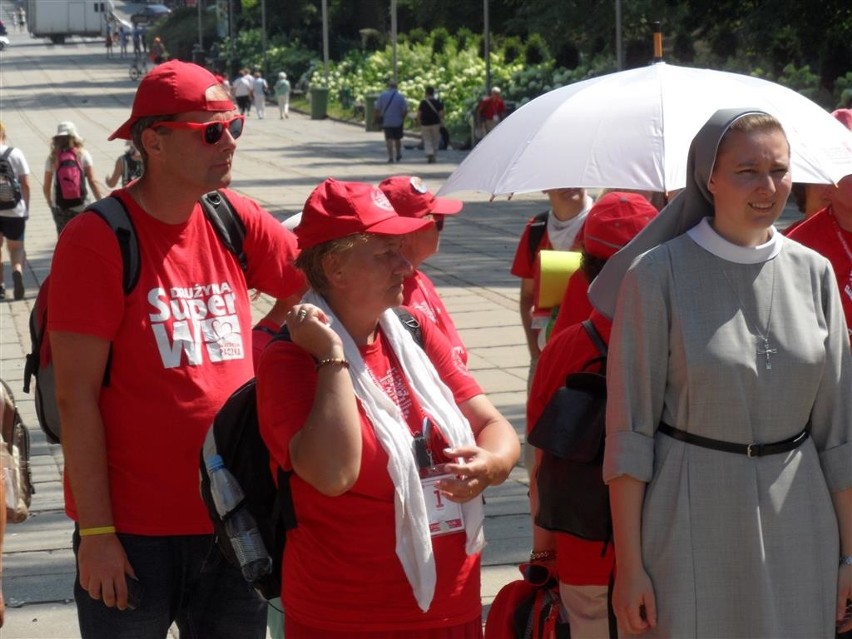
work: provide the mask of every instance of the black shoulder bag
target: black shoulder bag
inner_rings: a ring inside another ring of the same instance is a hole
[[[569,533],[582,538],[595,541],[607,541],[611,539],[611,520],[608,489],[602,478],[602,469],[605,433],[606,391],[605,367],[607,347],[590,320],[581,323],[601,355],[585,363],[583,371],[569,374],[564,385],[555,393],[538,420],[528,438],[528,442],[543,451],[536,479],[539,496],[539,508],[536,514],[536,524],[548,530]],[[588,372],[591,367],[603,372]]]

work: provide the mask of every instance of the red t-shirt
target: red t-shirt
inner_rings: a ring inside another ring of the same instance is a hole
[[[852,233],[841,229],[834,219],[830,205],[803,221],[789,233],[788,237],[816,251],[829,260],[833,268],[840,292],[840,296],[849,334],[852,341],[852,329],[848,329],[852,324],[852,260],[847,252],[838,236],[838,230],[847,246],[852,252]]]
[[[570,277],[562,300],[560,304],[558,314],[550,335],[550,339],[563,330],[589,317],[594,309],[588,298],[589,283],[582,269],[578,269]]]
[[[298,526],[289,532],[284,557],[282,598],[288,616],[304,625],[327,630],[380,631],[413,631],[457,625],[481,615],[479,567],[479,555],[466,556],[464,533],[432,537],[438,579],[431,608],[424,614],[419,608],[395,551],[394,488],[387,472],[388,456],[361,410],[362,452],[359,478],[350,490],[336,498],[323,495],[295,474],[290,478]],[[261,361],[257,389],[261,433],[271,452],[272,465],[290,469],[289,444],[292,437],[300,430],[314,402],[316,378],[313,359],[294,343],[281,341],[269,345]],[[423,416],[381,330],[378,339],[360,350],[365,362],[387,393],[401,408],[413,432],[419,431]],[[482,393],[476,381],[453,354],[451,346],[439,329],[416,310],[411,310],[422,326],[425,351],[458,404]]]
[[[454,353],[460,358],[462,363],[466,365],[468,360],[468,355],[462,340],[450,315],[443,303],[430,278],[420,271],[415,271],[413,275],[405,280],[403,291],[403,305],[413,308],[420,311],[435,324],[439,327],[452,345]]]
[[[529,242],[530,226],[538,220],[534,217],[527,222],[517,247],[516,252],[511,269],[511,274],[518,277],[526,279],[534,279],[535,258],[540,250],[551,250],[552,248],[546,228],[546,226],[537,248],[534,253],[530,252]]]
[[[542,352],[530,390],[527,408],[527,424],[528,432],[536,423],[544,409],[555,393],[565,382],[565,378],[569,373],[581,371],[586,363],[600,354],[581,324],[574,324],[552,337]],[[601,557],[603,542],[585,540],[569,534],[555,533],[557,545],[557,571],[561,582],[574,585],[606,585],[614,565],[614,549],[611,543],[607,544],[606,553]],[[611,321],[594,311],[590,317],[605,343],[609,342]]]
[[[305,280],[292,264],[297,252],[295,238],[255,203],[232,192],[226,193],[246,228],[244,250],[248,259],[248,272],[244,274],[235,256],[226,250],[198,204],[185,224],[166,224],[144,213],[124,190],[115,191],[127,207],[139,240],[140,270],[138,283],[128,297],[122,292],[122,259],[114,233],[94,212],[74,217],[60,236],[53,259],[49,289],[49,331],[65,331],[99,337],[112,342],[109,385],[102,388],[98,405],[104,422],[114,523],[120,532],[144,535],[183,535],[212,533],[212,526],[198,491],[199,451],[213,417],[230,394],[253,374],[250,350],[251,318],[247,287],[255,288],[278,298],[299,293]],[[75,501],[65,478],[66,513],[76,520]]]
[[[262,318],[252,329],[252,348],[253,368],[256,375],[261,357],[261,356],[266,347],[280,330],[281,326],[266,318]]]
[[[504,100],[498,97],[489,96],[482,100],[480,108],[480,114],[482,119],[489,120],[493,119],[495,115],[501,119],[504,117],[506,109]]]

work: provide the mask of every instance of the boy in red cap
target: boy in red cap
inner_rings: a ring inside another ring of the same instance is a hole
[[[530,485],[531,514],[533,518],[533,549],[530,561],[555,562],[560,583],[560,594],[568,615],[573,637],[608,637],[607,584],[614,565],[613,547],[611,543],[589,541],[564,533],[555,533],[539,527],[534,523],[538,507],[538,490],[536,479],[540,454],[537,450]],[[581,267],[590,283],[609,258],[636,235],[657,214],[657,210],[642,195],[617,192],[611,192],[598,200],[589,213],[583,229],[583,259]],[[586,364],[601,355],[581,323],[577,323],[552,336],[542,352],[531,387],[527,409],[527,427],[529,433],[558,389],[563,385],[568,374],[586,369]],[[589,319],[605,343],[609,341],[611,321],[594,310]]]
[[[459,214],[464,204],[458,200],[437,197],[428,189],[419,177],[405,176],[394,176],[381,182],[379,186],[400,216],[421,219],[432,219],[434,223],[408,237],[406,254],[414,269],[413,275],[405,281],[403,293],[403,305],[419,309],[438,326],[452,344],[454,352],[465,365],[468,359],[467,351],[451,317],[430,278],[420,270],[421,264],[438,250],[440,232],[444,223],[444,216]]]
[[[51,274],[48,329],[53,355],[65,461],[66,513],[75,520],[74,547],[77,563],[75,595],[82,638],[107,639],[126,636],[164,639],[173,621],[183,636],[264,638],[266,609],[239,572],[219,554],[198,488],[198,464],[202,442],[214,415],[231,393],[252,376],[250,287],[280,299],[302,292],[305,280],[292,264],[297,254],[295,238],[253,201],[225,188],[231,182],[231,164],[244,121],[213,74],[195,65],[172,60],[155,68],[140,83],[129,119],[109,138],[132,139],[145,164],[143,177],[113,194],[127,210],[138,240],[140,262],[137,283],[126,295],[122,283],[124,269],[116,235],[98,215],[86,211],[68,224],[58,241]],[[215,189],[226,198],[244,230],[245,270],[235,254],[226,248],[202,209],[198,198]],[[141,586],[142,598],[129,610],[128,587],[135,579]]]

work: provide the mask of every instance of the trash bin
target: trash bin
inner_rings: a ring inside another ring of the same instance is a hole
[[[327,118],[328,97],[329,91],[327,87],[310,87],[310,94],[311,120],[319,120]]]
[[[379,130],[380,128],[376,123],[374,119],[374,108],[379,96],[378,94],[367,94],[365,97],[365,130],[369,132]]]

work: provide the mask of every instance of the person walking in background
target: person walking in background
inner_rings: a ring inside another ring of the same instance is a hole
[[[142,45],[142,31],[140,25],[134,25],[132,32],[132,39],[133,45],[134,55],[137,61],[143,52]]]
[[[238,76],[232,84],[232,93],[239,109],[241,115],[250,116],[253,85],[252,76],[247,69],[241,69]]]
[[[483,99],[479,104],[476,111],[477,117],[477,121],[484,127],[484,135],[486,135],[496,127],[506,116],[506,105],[502,98],[501,89],[498,87],[493,87],[489,96]]]
[[[383,130],[387,149],[388,163],[398,162],[402,159],[401,150],[401,144],[405,119],[408,110],[406,98],[397,90],[397,83],[391,79],[388,83],[388,89],[380,95],[376,102],[373,117]]]
[[[7,163],[14,175],[6,174],[0,178],[4,180],[4,192],[0,206],[0,248],[5,240],[9,254],[10,263],[12,270],[13,294],[15,300],[23,299],[25,292],[23,281],[23,266],[25,258],[24,238],[26,222],[29,216],[30,199],[29,166],[21,149],[11,147],[7,144],[5,124],[0,120],[0,159]],[[3,275],[3,264],[0,260],[0,299],[5,299],[5,281]],[[17,181],[17,186],[13,184],[12,180]],[[4,502],[0,501],[0,510]]]
[[[832,637],[852,628],[848,601],[852,596],[852,359],[835,278],[828,260],[773,228],[790,194],[790,145],[779,122],[767,113],[730,108],[716,112],[695,137],[689,150],[686,188],[630,244],[608,261],[591,288],[591,300],[607,312],[617,294],[607,369],[606,440],[603,477],[609,486],[617,566],[612,605],[623,632],[654,637]]]
[[[102,193],[94,177],[93,162],[90,154],[84,147],[83,140],[78,134],[74,122],[66,121],[60,123],[52,140],[49,155],[45,163],[43,186],[44,197],[52,213],[58,235],[70,220],[84,210],[91,201],[101,199]]]
[[[441,135],[440,130],[443,124],[444,112],[444,106],[442,101],[435,97],[435,88],[429,85],[425,90],[425,96],[418,106],[417,119],[421,132],[424,150],[428,163],[435,163],[437,151],[439,147]]]
[[[463,364],[467,365],[468,353],[452,319],[430,278],[420,268],[423,262],[439,250],[439,235],[444,226],[445,216],[459,214],[464,204],[459,200],[436,197],[425,185],[419,177],[407,176],[395,176],[380,182],[379,187],[400,216],[434,221],[430,225],[408,235],[406,239],[405,253],[414,270],[413,275],[405,280],[403,292],[403,305],[419,310],[440,328],[452,346],[454,353]]]
[[[155,66],[163,63],[166,59],[167,55],[165,46],[160,37],[156,35],[149,49],[149,58]]]
[[[264,119],[265,115],[266,92],[268,91],[268,85],[266,81],[262,76],[261,71],[256,70],[252,82],[252,96],[258,119]]]
[[[106,56],[108,60],[113,57],[113,49],[115,41],[114,40],[114,35],[108,27],[105,37]]]
[[[217,548],[210,520],[199,492],[198,465],[202,444],[215,413],[235,389],[252,377],[250,287],[279,299],[303,293],[305,280],[293,265],[297,252],[295,238],[255,202],[226,188],[231,181],[231,164],[245,121],[213,75],[199,66],[174,60],[155,67],[139,84],[130,116],[109,138],[132,139],[145,161],[143,176],[113,194],[125,206],[138,238],[140,262],[137,284],[126,294],[122,285],[122,259],[115,233],[92,211],[74,218],[58,240],[50,274],[48,331],[53,355],[65,467],[65,508],[74,522],[73,547],[76,561],[75,598],[82,639],[138,638],[165,639],[174,621],[183,637],[264,639],[267,607]],[[218,189],[244,228],[245,267],[225,245],[198,201],[204,194]],[[137,582],[144,591],[140,605],[128,610],[128,585]]]
[[[313,286],[286,319],[291,340],[271,342],[262,358],[257,378],[257,401],[261,434],[270,451],[270,465],[293,471],[289,481],[300,522],[286,534],[282,591],[287,639],[372,638],[448,639],[481,637],[480,553],[484,544],[482,491],[505,481],[517,460],[520,445],[514,430],[483,393],[438,327],[415,309],[410,314],[419,323],[422,346],[418,346],[393,309],[402,303],[403,281],[413,271],[403,252],[405,235],[431,224],[429,220],[399,217],[378,188],[327,179],[310,194],[295,232],[302,250],[297,262]]]
[[[106,178],[106,183],[108,187],[113,188],[121,181],[121,186],[125,187],[133,180],[141,177],[143,170],[143,158],[131,140],[127,144],[127,150],[116,161],[112,175]]]
[[[280,119],[289,118],[289,100],[291,87],[286,74],[284,71],[278,73],[278,79],[274,87],[275,94],[279,109],[279,113]]]
[[[121,25],[118,31],[118,35],[120,50],[120,54],[121,58],[126,58],[128,51],[128,46],[129,36],[127,28],[123,25]]]

